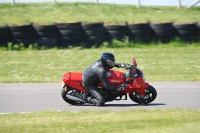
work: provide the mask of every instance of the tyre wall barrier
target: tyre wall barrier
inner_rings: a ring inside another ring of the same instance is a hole
[[[104,25],[103,22],[98,22],[96,23],[82,23],[82,35],[81,39],[85,45],[86,47],[97,46],[98,46],[105,41]]]
[[[197,24],[198,30],[198,36],[200,36],[200,24]]]
[[[130,40],[136,42],[145,43],[149,43],[153,40],[154,36],[153,35],[153,31],[149,24],[150,23],[145,23],[129,24],[127,22],[127,24],[129,31]]]
[[[6,42],[8,42],[9,38],[9,35],[7,26],[3,26],[1,27],[0,28],[0,46],[5,46]]]
[[[157,23],[155,24],[150,24],[150,26],[152,29],[154,35],[154,39],[157,40],[162,41],[160,42],[166,43],[170,42],[174,37],[175,35],[175,31],[172,23]]]
[[[110,42],[110,41],[114,39],[117,40],[121,41],[122,40],[126,38],[130,39],[129,38],[129,30],[127,26],[128,25],[108,25],[104,26],[105,28],[105,37],[106,41]]]
[[[197,24],[192,23],[190,24],[175,24],[173,25],[176,30],[174,31],[176,31],[176,35],[181,38],[181,39],[185,41],[190,41],[188,42],[193,41],[198,41],[199,35],[199,28]]]
[[[80,46],[81,44],[81,33],[82,29],[81,24],[80,22],[75,22],[77,23],[55,23],[56,29],[57,45],[57,46],[63,48],[61,47],[65,48],[69,46],[69,45],[76,46]]]
[[[9,42],[13,42],[14,44],[19,43],[23,43],[25,47],[31,44],[36,43],[40,46],[51,47],[59,46],[57,47],[68,47],[69,45],[74,46],[81,46],[82,44],[87,47],[95,46],[99,46],[102,42],[109,42],[114,39],[119,40],[127,39],[130,41],[136,42],[149,43],[153,40],[158,40],[164,43],[171,41],[174,37],[178,37],[185,41],[189,42],[194,41],[200,41],[200,24],[192,23],[184,24],[162,23],[126,23],[123,25],[105,25],[103,22],[89,23],[73,22],[75,23],[57,23],[49,25],[38,25],[30,24],[18,26],[4,26],[0,27],[0,46],[5,46]]]
[[[53,25],[41,25],[37,26],[33,25],[34,32],[33,35],[33,43],[37,43],[39,47],[49,47],[49,48],[57,46],[57,38],[56,33],[57,29],[56,31],[56,27],[53,23]]]
[[[8,30],[9,34],[8,37],[8,41],[13,43],[14,44],[23,43],[26,48],[29,44],[33,43],[32,42],[33,36],[32,37],[33,33],[34,29],[33,30],[33,25],[31,24],[26,24],[28,25],[14,26],[8,26]]]

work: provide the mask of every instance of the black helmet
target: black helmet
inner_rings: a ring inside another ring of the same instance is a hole
[[[104,52],[101,56],[101,61],[104,67],[110,69],[114,67],[115,63],[115,58],[113,54],[108,52]]]

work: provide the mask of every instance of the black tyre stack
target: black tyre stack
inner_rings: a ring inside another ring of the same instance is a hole
[[[154,32],[154,39],[157,40],[161,41],[162,43],[166,43],[171,42],[169,41],[173,39],[175,34],[173,33],[175,33],[173,25],[170,21],[169,23],[160,23],[150,24],[150,25]]]
[[[105,41],[104,25],[104,23],[100,22],[96,23],[82,23],[82,29],[83,27],[82,34],[82,40],[86,47],[97,46],[97,47],[102,43]]]
[[[123,41],[121,40],[128,38],[129,41],[129,31],[127,25],[105,25],[107,26],[103,26],[105,27],[105,31],[106,41],[111,42],[109,41],[116,40]]]
[[[198,30],[198,41],[200,41],[200,24],[197,24]]]
[[[192,23],[188,23],[190,24],[175,24],[173,25],[176,30],[176,35],[182,39],[184,41],[188,42],[197,41],[198,39],[199,29],[197,25],[198,24]]]
[[[58,47],[62,48],[66,48],[70,45],[71,46],[80,46],[81,44],[81,23],[79,22],[75,22],[77,23],[56,23],[55,25],[57,30],[56,35],[57,33],[57,43]]]
[[[134,24],[128,24],[128,25],[130,40],[134,42],[147,43],[151,42],[152,40],[152,34],[153,32],[149,24],[150,23],[138,23]]]
[[[34,43],[37,43],[39,47],[43,47],[50,48],[55,47],[57,42],[56,39],[57,41],[56,36],[56,29],[55,25],[38,25],[40,26],[35,25],[33,26],[34,28],[34,32],[33,36],[34,38]]]
[[[15,26],[8,26],[8,29],[10,33],[11,37],[10,36],[10,41],[14,44],[20,44],[20,43],[24,44],[25,47],[28,47],[31,43],[32,45],[33,39],[33,31],[34,33],[33,25],[31,24],[27,24],[29,25]]]
[[[9,38],[10,34],[9,34],[7,26],[4,26],[0,27],[0,46],[5,46],[6,44],[9,40]]]

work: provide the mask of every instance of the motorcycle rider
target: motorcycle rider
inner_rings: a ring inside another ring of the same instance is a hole
[[[100,59],[95,62],[91,65],[83,72],[82,81],[83,86],[86,88],[93,98],[92,98],[85,96],[84,95],[83,99],[97,106],[102,106],[106,102],[104,98],[98,89],[98,85],[100,81],[102,82],[104,87],[112,91],[122,90],[126,88],[126,84],[118,85],[114,85],[110,84],[107,78],[106,74],[106,70],[109,70],[113,68],[114,67],[121,67],[121,63],[115,63],[115,57],[112,53],[106,52],[105,52],[101,55]]]

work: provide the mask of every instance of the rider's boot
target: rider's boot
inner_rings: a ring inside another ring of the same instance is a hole
[[[87,102],[91,104],[93,104],[97,106],[99,105],[98,101],[95,99],[91,99],[93,98],[86,96],[88,95],[83,95],[82,99]]]
[[[90,98],[91,99],[88,95],[89,94],[84,94],[82,97],[83,100],[87,102],[89,102]]]
[[[94,104],[96,106],[102,106],[106,103],[103,102],[100,102],[96,99],[89,99],[89,103]]]

